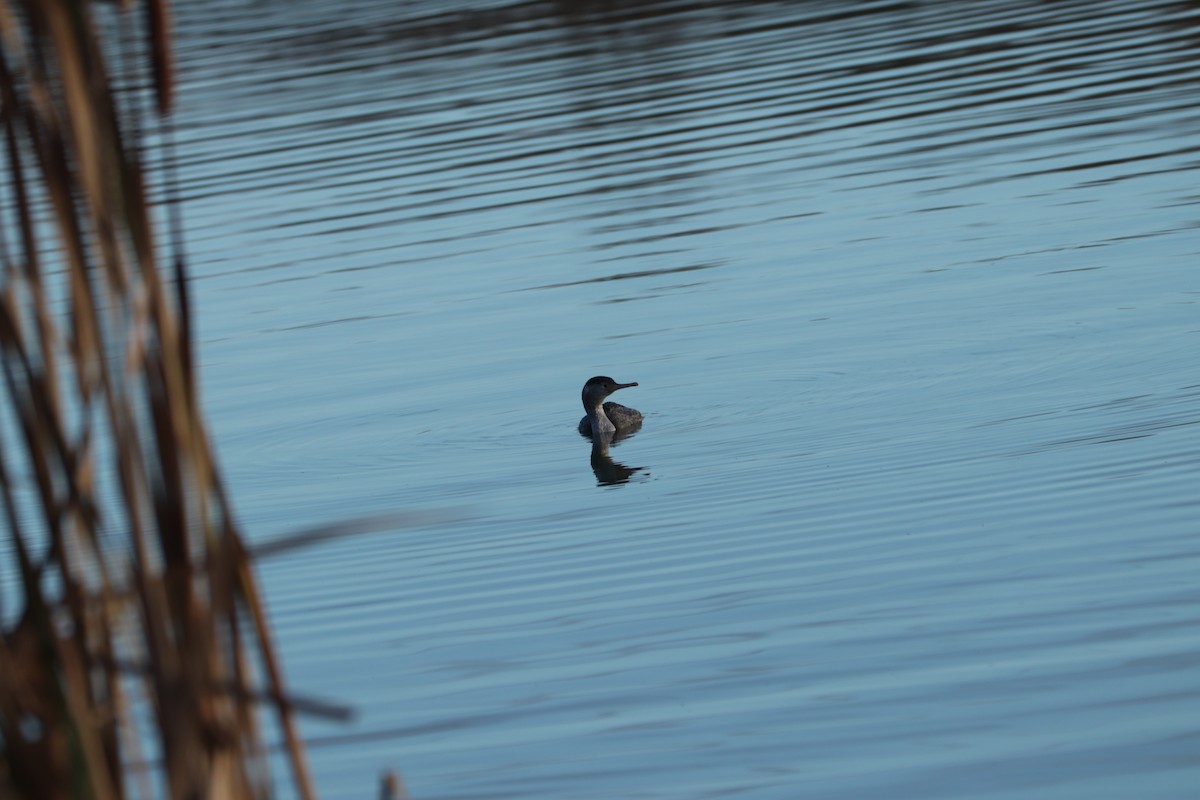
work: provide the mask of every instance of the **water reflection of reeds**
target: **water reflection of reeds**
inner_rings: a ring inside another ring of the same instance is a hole
[[[11,562],[3,565],[12,585],[0,593],[0,795],[36,798],[149,796],[158,788],[171,797],[253,797],[271,792],[260,706],[274,710],[299,795],[313,796],[304,756],[258,587],[210,447],[193,371],[184,266],[177,247],[170,271],[162,263],[138,129],[148,124],[138,105],[145,101],[165,118],[171,105],[170,47],[165,0],[147,0],[143,9],[113,17],[113,40],[101,30],[91,3],[38,0],[26,3],[0,2],[0,75],[5,161],[0,318],[0,349],[7,399],[0,422],[0,482]],[[132,88],[118,94],[104,53],[118,50],[123,68],[143,61],[149,100]],[[129,765],[153,763],[154,775]]]

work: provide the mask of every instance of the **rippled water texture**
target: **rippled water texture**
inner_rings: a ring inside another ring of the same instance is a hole
[[[263,560],[262,573],[294,687],[357,707],[353,724],[305,723],[318,780],[326,797],[372,796],[379,771],[397,767],[417,798],[1187,798],[1200,786],[1197,498],[1200,446],[1198,5],[1178,2],[942,2],[248,3],[215,1],[177,4],[182,106],[178,134],[207,402],[244,523],[259,542],[310,525],[396,510],[425,514],[420,525],[344,538]],[[580,386],[592,374],[641,383],[614,398],[645,413],[644,429],[597,456],[577,432]]]

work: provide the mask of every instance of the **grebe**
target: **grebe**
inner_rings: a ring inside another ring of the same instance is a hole
[[[618,432],[631,432],[639,427],[643,420],[643,415],[634,409],[612,402],[604,402],[605,398],[620,389],[639,386],[637,382],[622,384],[607,376],[597,376],[588,380],[582,388],[582,400],[586,414],[579,424],[579,430],[582,435],[611,434]]]

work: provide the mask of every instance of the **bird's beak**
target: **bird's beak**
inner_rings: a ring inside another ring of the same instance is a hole
[[[636,382],[630,382],[632,383],[619,384],[621,383],[616,384],[614,391],[625,388],[637,387],[639,384]]]

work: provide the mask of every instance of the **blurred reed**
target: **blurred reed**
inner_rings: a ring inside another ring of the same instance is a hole
[[[164,260],[164,237],[155,233],[163,207],[150,202],[144,133],[169,119],[173,87],[167,0],[127,0],[119,8],[83,0],[0,0],[0,109],[6,170],[0,171],[0,359],[7,402],[0,405],[0,482],[7,547],[0,563],[0,796],[33,798],[165,796],[177,798],[267,797],[273,788],[264,727],[275,724],[285,743],[286,764],[300,797],[314,796],[295,720],[298,702],[286,693],[259,589],[215,462],[200,405],[191,354],[186,281],[180,247]],[[117,87],[110,63],[130,70]]]

